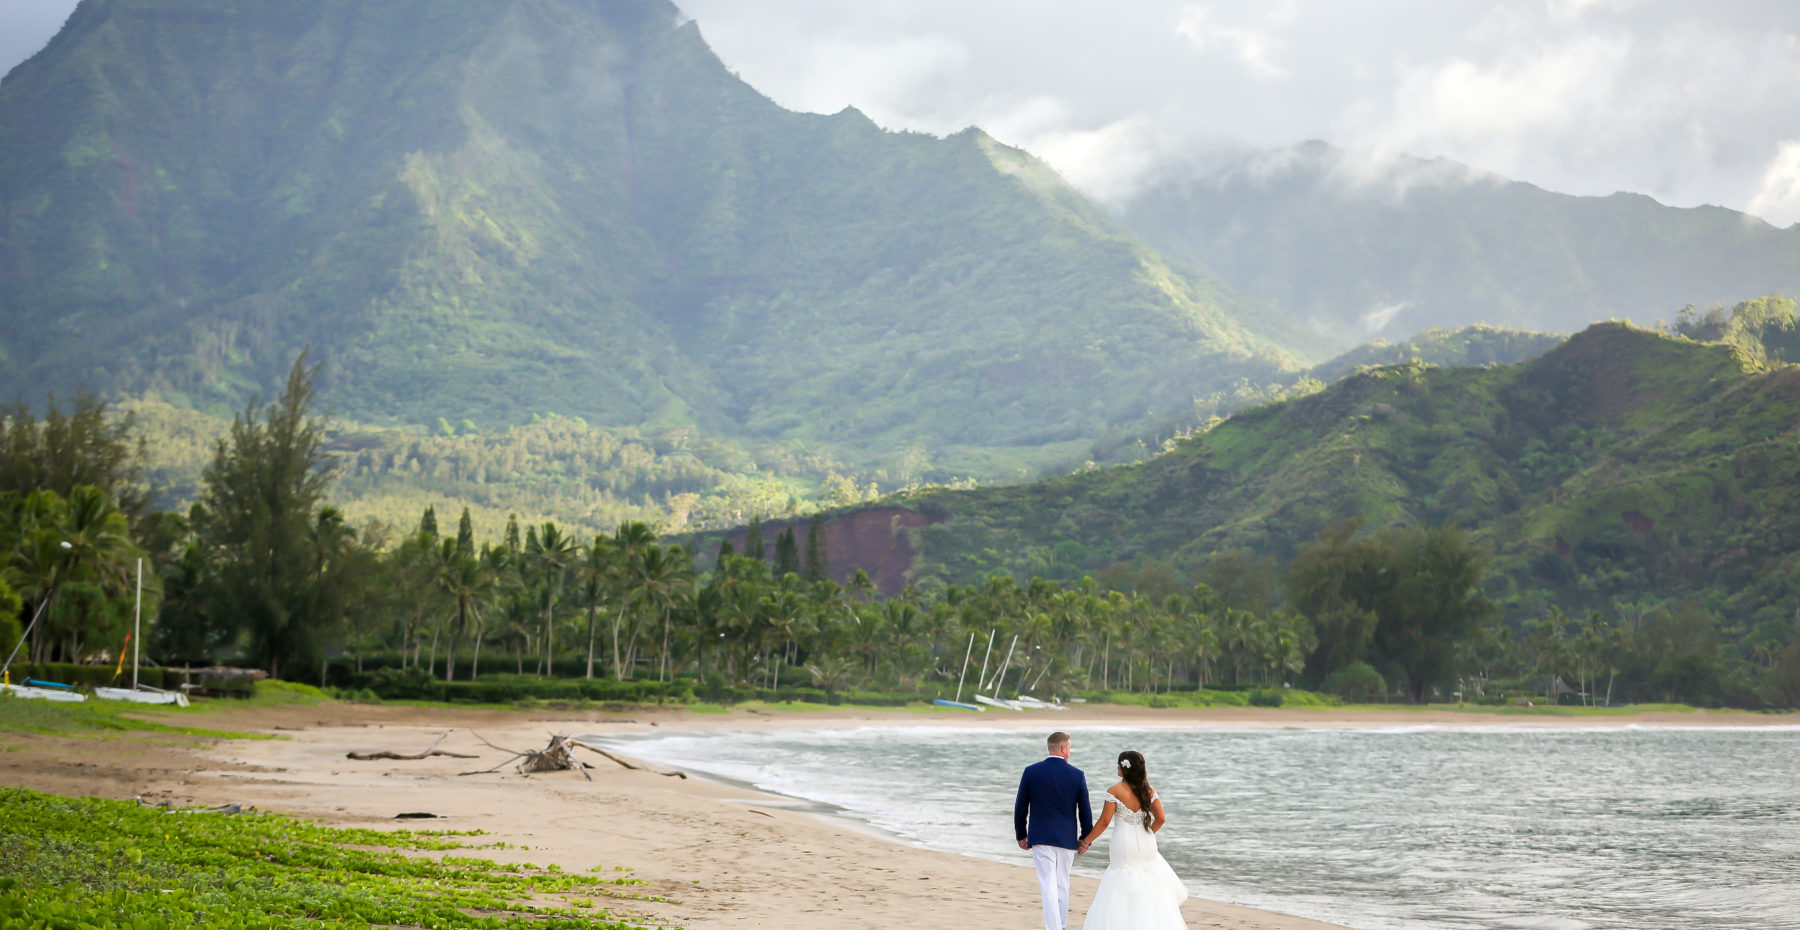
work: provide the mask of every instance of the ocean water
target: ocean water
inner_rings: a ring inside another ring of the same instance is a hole
[[[1085,770],[1096,797],[1114,780],[1113,760],[1120,749],[1139,749],[1172,821],[1159,838],[1164,855],[1196,895],[1374,930],[1588,930],[1793,930],[1800,927],[1800,728],[1626,728],[1391,728],[1387,729],[1073,728],[1073,763]],[[813,803],[927,848],[1027,864],[1012,839],[1011,806],[1019,770],[1043,756],[1043,732],[1008,728],[865,727],[841,729],[673,734],[632,741],[628,751],[642,758],[732,780]],[[1095,876],[1106,867],[1102,843],[1075,868]]]

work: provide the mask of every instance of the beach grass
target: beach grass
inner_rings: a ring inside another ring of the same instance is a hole
[[[275,680],[259,682],[251,697],[196,699],[186,708],[169,705],[149,705],[92,699],[79,703],[53,702],[0,695],[0,733],[51,735],[84,738],[103,738],[127,732],[150,733],[220,739],[283,739],[279,736],[196,726],[191,722],[225,711],[317,704],[331,700],[322,691],[309,685]]]
[[[637,930],[615,911],[652,898],[629,872],[572,875],[554,867],[498,863],[457,853],[483,847],[461,841],[471,834],[326,828],[281,816],[254,813],[238,815],[141,807],[134,802],[63,798],[18,788],[0,791],[0,909],[0,926],[87,928],[269,930],[327,925],[364,928],[380,926],[556,930]]]
[[[1621,704],[1608,707],[1571,705],[1536,705],[1532,706],[1440,703],[1430,704],[1373,703],[1369,704],[1343,704],[1330,709],[1365,711],[1405,712],[1450,712],[1487,715],[1553,717],[1623,717],[1653,713],[1739,715],[1748,716],[1759,715],[1759,711],[1713,709],[1707,710],[1680,703]]]
[[[81,703],[64,703],[0,696],[0,732],[21,735],[48,735],[78,738],[106,738],[126,733],[151,733],[221,739],[276,739],[271,735],[207,728],[162,721],[172,719],[170,710],[133,704],[92,700]],[[180,719],[205,712],[197,708],[172,710]],[[150,719],[145,715],[153,715],[159,719]]]

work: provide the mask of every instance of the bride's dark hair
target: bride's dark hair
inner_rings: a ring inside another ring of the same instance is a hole
[[[1126,750],[1119,753],[1117,764],[1120,769],[1123,781],[1130,788],[1140,804],[1140,810],[1144,812],[1143,826],[1149,831],[1154,816],[1151,810],[1152,796],[1143,755],[1136,751]]]

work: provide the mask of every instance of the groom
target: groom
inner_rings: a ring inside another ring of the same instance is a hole
[[[1041,890],[1046,930],[1066,930],[1069,907],[1069,875],[1074,856],[1088,849],[1079,841],[1092,830],[1092,815],[1084,773],[1067,762],[1070,752],[1070,735],[1059,731],[1048,736],[1048,757],[1024,769],[1015,802],[1015,832],[1020,848],[1031,850]]]

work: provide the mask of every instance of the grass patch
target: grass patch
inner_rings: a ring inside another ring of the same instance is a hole
[[[955,708],[946,708],[931,704],[929,698],[921,698],[917,701],[903,704],[891,705],[862,704],[847,702],[839,704],[817,703],[796,700],[792,701],[747,701],[726,705],[712,705],[721,709],[713,712],[748,711],[767,713],[841,712],[920,713],[927,714],[941,712],[968,713]]]
[[[301,683],[272,679],[257,682],[249,704],[316,704],[332,699],[317,687]]]
[[[452,855],[465,847],[442,833],[330,829],[274,815],[235,816],[172,813],[117,801],[61,798],[20,789],[0,789],[0,881],[0,927],[128,927],[134,930],[198,927],[210,930],[277,930],[321,925],[558,930],[635,930],[592,903],[593,898],[648,900],[630,888],[644,883],[627,876],[602,877]]]
[[[1353,704],[1341,705],[1335,709],[1368,711],[1433,712],[1446,712],[1491,715],[1560,717],[1621,717],[1652,713],[1698,713],[1702,710],[1690,705],[1675,703],[1620,704],[1610,707],[1592,707],[1573,705],[1536,705],[1528,707],[1512,705],[1456,704]],[[1754,714],[1759,712],[1749,711],[1714,710],[1707,713]]]
[[[1162,709],[1171,708],[1195,709],[1256,706],[1319,709],[1339,706],[1336,698],[1298,689],[1263,689],[1228,691],[1207,689],[1153,693],[1118,691],[1091,691],[1081,694],[1089,703]]]
[[[101,738],[128,732],[143,732],[223,739],[278,739],[276,736],[171,724],[148,719],[138,715],[152,712],[142,705],[92,700],[81,703],[66,703],[0,696],[0,733],[54,735],[81,738]],[[153,711],[159,716],[170,714],[191,714],[201,710],[197,708]]]

